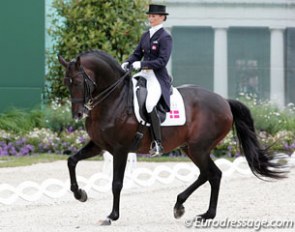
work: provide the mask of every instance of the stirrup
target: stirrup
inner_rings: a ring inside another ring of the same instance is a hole
[[[159,156],[163,154],[163,149],[164,151],[163,147],[160,142],[159,142],[155,140],[155,141],[152,142],[150,147],[150,151],[149,152],[152,157],[154,157]]]

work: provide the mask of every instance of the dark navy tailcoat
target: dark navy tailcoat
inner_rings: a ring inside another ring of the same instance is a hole
[[[145,32],[142,36],[138,45],[131,56],[126,60],[131,64],[136,61],[141,61],[141,69],[152,69],[154,72],[161,86],[162,93],[162,97],[160,101],[162,100],[166,111],[170,111],[170,95],[171,79],[167,71],[166,66],[169,60],[171,54],[172,48],[172,37],[164,28],[160,28],[150,39],[150,35],[149,31]]]

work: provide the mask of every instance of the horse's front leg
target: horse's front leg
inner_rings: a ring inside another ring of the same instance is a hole
[[[112,184],[113,200],[113,208],[111,214],[107,217],[108,218],[100,223],[103,225],[110,225],[112,220],[113,222],[119,218],[120,194],[123,186],[123,182],[126,165],[128,156],[128,152],[120,152],[122,153],[117,153],[113,154],[113,180]]]
[[[85,191],[79,188],[76,177],[76,166],[79,161],[85,159],[98,155],[103,150],[91,141],[90,142],[75,154],[69,157],[68,160],[68,166],[70,175],[71,187],[70,187],[72,192],[73,192],[76,199],[84,203],[87,199],[87,195]]]

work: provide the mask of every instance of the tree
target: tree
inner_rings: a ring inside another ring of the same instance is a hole
[[[57,59],[57,53],[68,59],[74,58],[81,52],[94,49],[100,49],[105,51],[113,56],[120,62],[124,61],[138,43],[140,36],[145,27],[145,23],[146,19],[145,12],[147,8],[148,0],[53,0],[53,8],[56,10],[51,14],[52,24],[48,32],[54,42],[52,49],[47,52],[47,62],[48,72],[46,76],[46,81],[47,85],[45,91],[45,95],[48,101],[56,98],[61,99],[67,98],[68,94],[62,82],[63,70]]]

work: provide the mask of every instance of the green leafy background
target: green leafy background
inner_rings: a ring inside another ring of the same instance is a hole
[[[70,0],[53,0],[53,8],[56,10],[50,15],[53,25],[49,28],[48,32],[53,40],[54,45],[47,53],[47,62],[48,72],[46,78],[45,96],[47,100],[57,99],[64,99],[69,96],[65,87],[62,83],[63,70],[57,59],[57,53],[69,60],[75,58],[80,52],[96,49],[101,49],[115,57],[119,62],[123,62],[131,53],[138,43],[141,34],[146,28],[147,17],[145,13],[150,2],[146,0]]]

